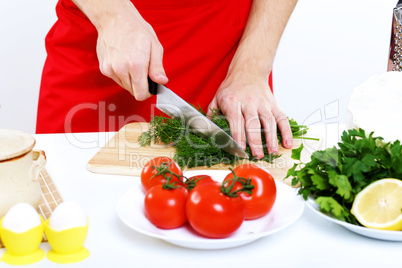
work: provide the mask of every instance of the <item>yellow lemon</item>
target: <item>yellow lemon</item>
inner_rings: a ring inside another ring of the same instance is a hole
[[[402,180],[390,178],[386,178],[373,182],[356,195],[355,199],[352,206],[351,212],[362,225],[369,228],[398,231],[402,230]]]

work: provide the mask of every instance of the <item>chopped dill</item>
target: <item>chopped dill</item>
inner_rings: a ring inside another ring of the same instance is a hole
[[[176,151],[174,159],[180,166],[189,168],[201,166],[212,166],[218,164],[234,165],[240,158],[236,156],[232,155],[213,145],[214,143],[212,139],[199,136],[193,132],[191,128],[185,126],[181,120],[176,118],[170,118],[162,115],[153,117],[150,123],[150,129],[139,136],[139,145],[144,146],[151,145],[151,142],[168,144],[175,147]],[[245,152],[249,155],[251,161],[265,161],[271,163],[282,155],[272,154],[268,153],[265,139],[265,135],[261,135],[264,153],[264,157],[258,160],[252,156],[250,147],[247,145]],[[210,119],[218,126],[230,135],[229,124],[225,117],[219,114],[218,111],[214,111]],[[307,133],[308,128],[303,125],[299,125],[294,119],[289,119],[289,121],[294,138],[298,138]],[[279,129],[278,132],[278,142],[281,143],[282,139]],[[201,113],[206,114],[200,109]]]

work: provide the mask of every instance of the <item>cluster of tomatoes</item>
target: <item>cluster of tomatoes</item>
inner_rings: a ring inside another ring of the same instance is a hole
[[[211,238],[222,238],[230,236],[240,227],[244,220],[251,220],[259,218],[267,214],[273,206],[276,198],[276,186],[273,177],[264,169],[252,164],[241,165],[232,170],[225,178],[222,183],[216,181],[208,175],[201,175],[185,178],[180,167],[173,159],[166,157],[157,157],[147,162],[142,171],[141,182],[145,193],[144,206],[144,212],[149,221],[157,227],[165,229],[172,229],[180,227],[188,222],[195,231],[204,236]]]

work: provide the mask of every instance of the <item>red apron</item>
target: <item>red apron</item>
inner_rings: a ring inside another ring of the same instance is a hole
[[[36,133],[47,133],[117,131],[127,123],[149,121],[152,116],[160,113],[155,107],[155,96],[143,102],[136,101],[132,95],[109,78],[100,73],[96,51],[97,31],[88,19],[75,5],[71,0],[59,0],[56,9],[58,20],[47,35],[46,40],[47,57],[43,71],[39,98]],[[133,0],[134,4],[146,21],[152,25],[164,49],[163,64],[169,80],[167,86],[189,103],[201,106],[205,111],[225,77],[248,17],[252,0]],[[272,89],[272,81],[270,76],[270,85]]]

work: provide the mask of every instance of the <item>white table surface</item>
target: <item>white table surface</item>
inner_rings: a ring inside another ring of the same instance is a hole
[[[82,262],[62,265],[53,263],[46,259],[28,267],[174,267],[330,267],[402,267],[402,242],[391,242],[372,239],[358,235],[336,224],[321,218],[306,207],[302,216],[291,226],[277,233],[241,247],[221,250],[198,250],[182,248],[157,239],[148,237],[130,229],[119,220],[116,211],[116,205],[123,194],[140,182],[138,177],[98,174],[89,172],[86,168],[87,163],[109,139],[113,137],[114,133],[83,133],[79,134],[50,134],[36,135],[37,143],[35,148],[45,150],[48,160],[46,168],[61,194],[63,199],[80,203],[89,216],[90,224],[85,246],[90,252],[90,256]],[[338,132],[343,129],[342,125],[328,125],[326,126],[311,127],[313,133],[319,133],[327,138],[327,146],[335,144],[339,136]],[[47,253],[50,249],[49,243],[42,243],[40,247]],[[0,262],[1,267],[16,267]],[[0,255],[5,251],[1,248]]]

